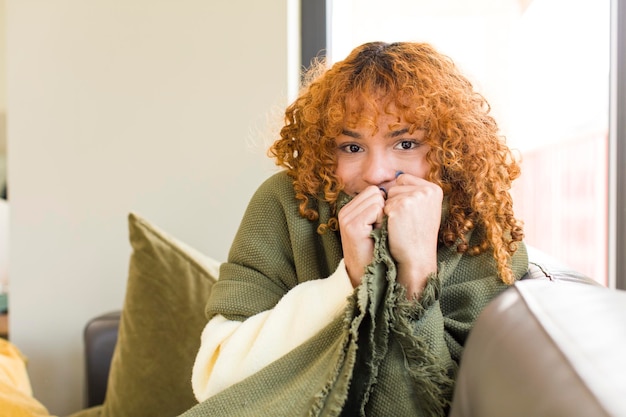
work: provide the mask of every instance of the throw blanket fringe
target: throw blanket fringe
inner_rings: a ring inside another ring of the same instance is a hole
[[[406,358],[405,365],[411,377],[416,395],[417,395],[426,415],[431,416],[445,416],[450,405],[454,387],[454,375],[449,375],[448,370],[441,366],[424,341],[412,334],[412,321],[421,318],[425,310],[422,304],[407,301],[405,288],[397,284],[397,315],[394,321],[393,332],[403,349]],[[440,281],[434,273],[429,279],[433,284],[426,287],[431,289],[430,294],[424,294],[421,302],[427,305],[438,299],[437,294],[440,290]]]
[[[412,323],[422,317],[426,309],[438,300],[441,290],[441,282],[436,274],[432,274],[426,287],[421,302],[407,300],[405,288],[396,282],[397,268],[388,250],[386,224],[382,228],[372,233],[375,243],[374,261],[366,269],[366,273],[359,291],[359,307],[366,317],[355,336],[367,337],[367,344],[359,344],[361,349],[358,354],[366,366],[355,369],[355,380],[363,381],[361,387],[352,387],[351,400],[359,404],[358,414],[362,416],[366,416],[366,407],[377,380],[380,364],[387,355],[390,335],[396,338],[402,348],[404,355],[403,363],[411,379],[419,406],[427,416],[444,416],[452,394],[454,383],[446,368],[441,366],[425,342],[414,334]],[[370,373],[364,377],[356,378],[358,373]]]

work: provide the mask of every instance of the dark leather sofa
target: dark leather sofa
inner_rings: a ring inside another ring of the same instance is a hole
[[[105,398],[111,362],[118,335],[121,311],[115,311],[95,317],[87,323],[84,332],[86,379],[85,408],[103,404]]]
[[[508,417],[525,416],[542,417],[565,416],[569,417],[626,416],[626,357],[622,347],[626,342],[626,292],[607,289],[586,276],[565,267],[538,251],[529,247],[529,271],[522,280],[491,302],[480,316],[467,342],[459,371],[455,393],[450,413],[451,417]],[[97,316],[87,324],[84,334],[86,354],[86,407],[98,405],[104,401],[110,364],[117,337],[120,315],[119,311]]]
[[[458,375],[450,417],[591,417],[626,416],[626,355],[623,347],[626,343],[626,291],[612,290],[599,285],[582,275],[545,260],[531,256],[530,270],[526,277],[491,302],[480,315],[467,341]]]

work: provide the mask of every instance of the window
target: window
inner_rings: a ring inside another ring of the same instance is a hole
[[[604,285],[608,285],[608,193],[610,22],[610,3],[593,0],[518,0],[498,1],[482,0],[469,3],[461,0],[444,0],[437,2],[416,2],[409,0],[388,0],[383,7],[375,1],[342,0],[327,3],[329,29],[328,56],[331,61],[341,60],[354,47],[364,42],[376,40],[390,41],[409,40],[429,42],[454,59],[489,101],[510,147],[519,151],[522,158],[522,177],[516,181],[513,192],[517,216],[525,222],[526,242],[571,267],[588,275]]]

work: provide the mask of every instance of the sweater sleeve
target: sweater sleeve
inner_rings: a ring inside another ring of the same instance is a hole
[[[228,320],[223,315],[216,315],[208,322],[201,336],[201,345],[194,364],[192,375],[192,385],[195,396],[200,402],[251,375],[292,350],[322,329],[342,312],[347,304],[347,299],[353,290],[342,260],[336,271],[328,278],[304,282],[291,289],[272,309],[261,312],[243,321]]]
[[[456,367],[460,360],[465,342],[477,318],[488,303],[508,287],[499,278],[495,272],[495,265],[491,266],[491,253],[485,253],[478,256],[460,255],[445,256],[446,250],[442,250],[445,261],[440,263],[439,273],[430,276],[420,302],[406,302],[400,304],[400,317],[406,319],[407,326],[413,329],[413,335],[428,345],[430,350],[450,369]],[[528,260],[525,247],[520,243],[520,249],[513,256],[511,265],[516,279],[521,278],[528,268]]]

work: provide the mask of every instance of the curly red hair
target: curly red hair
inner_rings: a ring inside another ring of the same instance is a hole
[[[294,180],[295,197],[300,200],[300,215],[315,221],[319,215],[309,200],[318,198],[330,203],[336,217],[336,203],[343,186],[335,174],[336,162],[336,147],[334,139],[340,134],[348,120],[353,118],[356,102],[358,114],[365,114],[376,105],[377,99],[384,97],[386,107],[393,106],[396,112],[414,127],[427,130],[424,140],[431,148],[427,156],[431,168],[426,179],[441,186],[449,205],[449,213],[441,226],[440,239],[448,246],[457,245],[457,252],[477,255],[491,248],[501,280],[510,284],[514,281],[508,262],[523,237],[523,226],[514,216],[512,199],[509,192],[512,181],[520,175],[519,165],[501,136],[486,100],[460,72],[452,60],[425,43],[392,43],[372,42],[358,47],[345,59],[327,69],[321,61],[308,73],[308,81],[297,99],[285,111],[285,123],[280,132],[280,139],[273,144],[269,152]],[[478,227],[481,232],[478,244],[470,245],[465,235]],[[337,229],[337,221],[335,216],[325,228]]]

